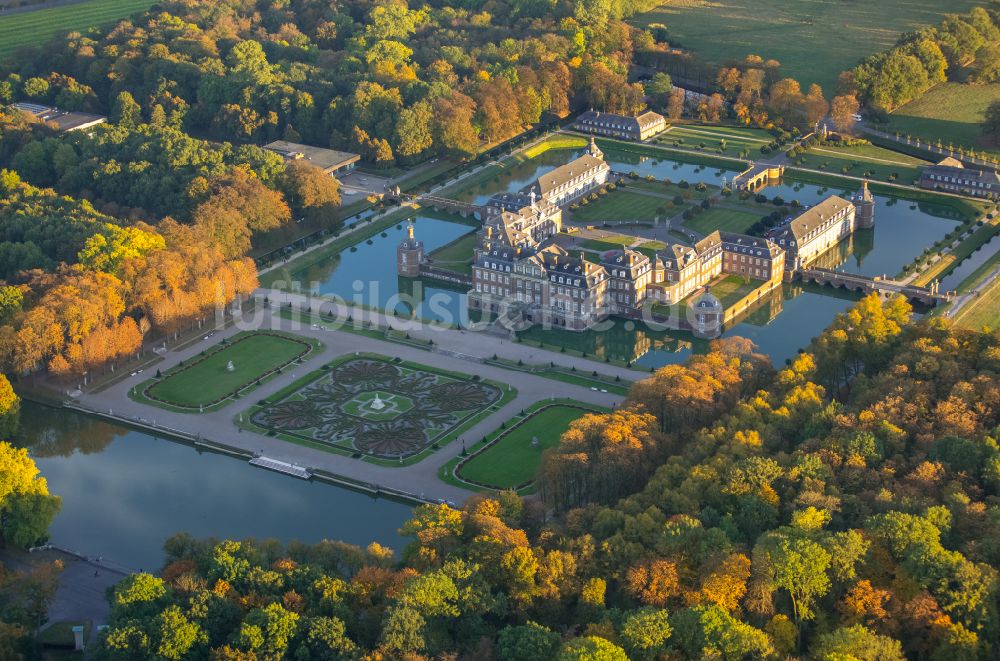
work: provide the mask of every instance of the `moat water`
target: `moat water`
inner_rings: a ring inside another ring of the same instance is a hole
[[[246,461],[205,451],[65,410],[24,402],[16,444],[29,448],[52,493],[62,497],[62,507],[49,530],[51,543],[91,557],[100,556],[127,569],[159,570],[163,560],[162,544],[168,537],[184,531],[198,538],[298,540],[313,543],[324,539],[341,540],[363,546],[375,540],[400,552],[405,541],[396,532],[409,516],[411,507],[393,500],[378,499],[327,484],[297,479],[250,466]]]
[[[402,223],[334,258],[294,273],[293,277],[314,291],[396,311],[420,318],[465,326],[468,322],[465,299],[461,288],[399,278],[395,269],[395,249],[406,233]],[[895,275],[907,264],[960,223],[951,209],[885,196],[877,196],[876,228],[859,231],[826,254],[817,265],[865,275]],[[749,337],[778,364],[791,357],[827,326],[835,314],[849,307],[857,297],[838,290],[787,285],[774,299],[724,333]],[[692,351],[708,346],[685,333],[656,332],[618,321],[610,331],[580,333],[533,329],[523,334],[524,338],[586,352],[600,359],[632,361],[646,368],[681,361]],[[717,185],[731,180],[736,171],[640,156],[609,150],[604,155],[615,172],[634,172],[659,178]],[[493,178],[474,184],[453,197],[482,204],[497,192],[518,190],[582,152],[577,150],[551,150],[527,162],[503,170]],[[469,225],[418,214],[415,231],[428,253],[472,231]],[[849,195],[854,191],[827,188],[809,184],[783,183],[763,190],[770,200],[777,196],[809,206],[832,194]],[[771,212],[774,207],[770,202],[759,205],[761,217]]]

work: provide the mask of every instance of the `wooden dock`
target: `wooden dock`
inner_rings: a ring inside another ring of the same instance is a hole
[[[308,480],[312,478],[312,473],[307,469],[300,466],[279,460],[263,456],[257,456],[249,461],[250,464],[256,466],[302,479]]]

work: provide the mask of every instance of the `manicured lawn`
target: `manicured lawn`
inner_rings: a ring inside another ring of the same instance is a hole
[[[568,150],[578,149],[587,145],[587,139],[580,136],[561,134],[554,134],[544,140],[505,159],[501,163],[488,166],[458,182],[436,192],[437,196],[461,200],[471,199],[482,186],[499,182],[507,172],[553,149],[560,150]],[[571,160],[568,152],[566,161]]]
[[[728,307],[735,303],[744,297],[757,287],[760,286],[760,282],[743,278],[735,275],[731,275],[711,283],[711,290],[713,295],[717,297],[724,307]]]
[[[960,293],[964,293],[975,287],[987,274],[991,272],[1000,265],[1000,252],[998,252],[990,258],[960,282],[956,289]]]
[[[974,330],[981,330],[985,325],[994,330],[1000,328],[1000,279],[993,282],[988,288],[980,290],[980,295],[964,307],[954,318],[955,324]]]
[[[602,253],[611,250],[620,250],[623,246],[631,246],[637,239],[643,242],[633,248],[651,257],[658,251],[666,248],[667,244],[661,241],[653,240],[645,240],[640,237],[636,237],[624,235],[611,235],[607,237],[598,239],[588,239],[581,242],[580,247],[585,250],[594,251]],[[596,256],[591,261],[599,261]]]
[[[144,396],[153,403],[183,408],[209,407],[217,404],[243,388],[268,375],[274,370],[312,351],[314,347],[309,341],[269,332],[250,332],[236,337],[215,351],[206,352],[206,356],[192,359],[141,389]],[[233,364],[233,372],[226,369],[230,360]]]
[[[586,147],[588,144],[588,140],[582,137],[573,135],[554,135],[541,142],[526,149],[521,154],[527,158],[534,158],[544,153],[550,149],[577,149]]]
[[[477,232],[473,231],[431,252],[428,257],[432,259],[435,266],[460,273],[467,274],[471,273],[473,252],[478,244]]]
[[[591,222],[632,220],[653,221],[657,215],[657,208],[670,206],[669,201],[662,198],[631,191],[615,190],[585,205],[581,205],[571,212],[573,220],[577,222]]]
[[[962,146],[989,150],[995,155],[1000,155],[1000,146],[988,143],[980,131],[984,111],[991,101],[1000,99],[1000,84],[984,85],[968,85],[957,83],[944,83],[933,88],[921,97],[893,112],[890,116],[888,131],[911,136],[933,144],[940,140],[945,148],[951,142],[955,147]]]
[[[714,0],[669,0],[654,10],[634,17],[631,22],[643,25],[658,23],[667,25],[668,40],[671,45],[695,52],[710,62],[721,65],[730,60],[741,60],[750,53],[780,61],[782,75],[796,78],[805,90],[813,82],[819,83],[829,97],[833,95],[839,73],[853,67],[865,56],[893,46],[900,33],[938,23],[945,13],[965,13],[978,4],[975,0],[881,0],[877,2],[834,0],[813,0],[809,2],[790,2],[786,0]]]
[[[872,145],[861,145],[849,147],[817,146],[796,158],[796,165],[808,168],[855,176],[866,176],[873,179],[904,184],[911,184],[919,178],[921,167],[929,165],[927,161]]]
[[[662,180],[655,180],[651,181],[645,178],[636,178],[626,177],[619,190],[638,191],[647,192],[657,196],[663,196],[668,208],[673,198],[680,194],[686,200],[694,199],[700,200],[718,193],[720,189],[716,186],[707,185],[704,190],[699,191],[692,184],[682,188],[679,180],[666,183]]]
[[[462,465],[457,473],[461,478],[500,489],[518,487],[532,480],[539,467],[542,454],[545,450],[558,444],[561,436],[573,421],[588,412],[580,408],[562,404],[555,404],[528,415],[521,424],[502,436],[497,442]],[[533,438],[538,438],[538,447],[532,447]],[[506,423],[511,428],[518,420]]]
[[[0,17],[0,57],[6,56],[23,46],[39,46],[52,37],[72,31],[85,31],[89,28],[111,23],[137,12],[145,10],[154,4],[153,0],[90,0],[82,3],[27,12]]]
[[[703,211],[691,220],[683,222],[685,225],[695,231],[706,235],[715,230],[738,233],[745,233],[755,223],[759,220],[764,213],[757,214],[720,207],[714,207]]]
[[[760,147],[773,141],[773,136],[765,130],[739,127],[688,125],[681,125],[672,127],[656,138],[656,142],[667,145],[694,148],[704,145],[704,148],[722,148],[724,144],[728,153],[737,153],[745,148],[749,148],[753,151],[758,151]]]

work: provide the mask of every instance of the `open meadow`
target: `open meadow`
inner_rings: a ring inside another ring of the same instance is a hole
[[[1000,155],[1000,145],[990,144],[985,140],[980,128],[985,110],[989,103],[1000,99],[1000,84],[984,85],[969,85],[957,83],[944,83],[933,88],[919,98],[899,108],[890,115],[889,131],[896,132],[936,144],[939,139],[946,148],[950,144],[990,151],[995,155]]]
[[[872,145],[840,146],[817,145],[795,158],[795,164],[807,168],[870,178],[876,180],[906,184],[911,184],[919,178],[921,168],[931,164],[917,158]]]
[[[7,16],[0,16],[0,58],[8,55],[25,46],[38,46],[54,36],[72,31],[82,31],[116,21],[146,9],[155,3],[151,0],[89,0],[81,3],[14,14]]]
[[[758,214],[753,213],[749,206],[747,211],[718,207],[712,207],[697,215],[693,218],[684,222],[685,226],[705,236],[715,230],[719,230],[723,232],[746,233],[750,227],[760,220],[764,213],[763,211]]]
[[[930,0],[882,0],[878,2],[865,2],[861,0],[814,0],[810,2],[788,2],[784,0],[760,0],[750,3],[739,0],[668,0],[655,9],[632,19],[635,24],[666,24],[671,45],[695,52],[710,62],[721,64],[753,54],[782,62],[782,73],[797,79],[806,87],[812,83],[819,83],[829,95],[834,92],[838,75],[869,54],[892,47],[900,33],[925,25],[938,23],[945,13],[965,13],[978,4],[973,0],[950,0],[946,3]]]

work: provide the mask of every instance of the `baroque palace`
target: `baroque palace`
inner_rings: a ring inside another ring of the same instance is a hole
[[[470,309],[495,315],[506,323],[521,326],[537,324],[583,331],[609,316],[640,319],[646,306],[670,306],[700,291],[720,276],[735,274],[764,285],[788,280],[856,229],[874,226],[874,200],[866,185],[848,201],[835,195],[789,219],[762,237],[715,231],[692,245],[674,244],[652,255],[625,247],[596,254],[571,253],[553,240],[563,229],[562,208],[607,183],[612,172],[592,137],[588,151],[577,159],[550,172],[518,192],[497,194],[487,203],[474,257],[468,303]],[[411,233],[399,248],[400,274],[415,277],[415,262],[422,259],[422,246]]]

